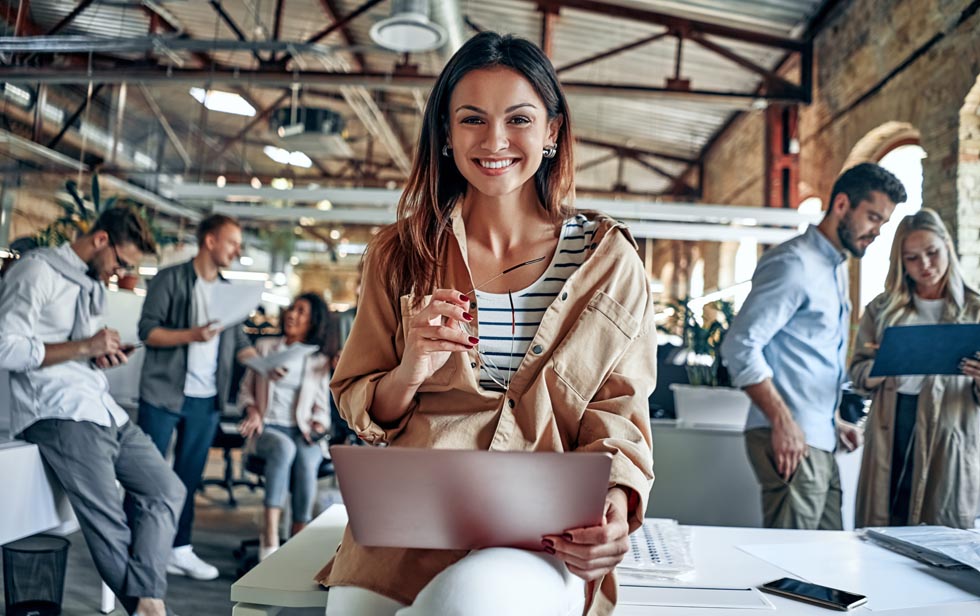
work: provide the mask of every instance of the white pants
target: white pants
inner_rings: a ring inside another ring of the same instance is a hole
[[[560,560],[547,554],[510,548],[490,548],[474,551],[440,573],[421,590],[413,604],[408,606],[368,590],[351,586],[336,586],[329,589],[326,616],[500,616],[505,614],[509,616],[579,616],[584,612],[585,596],[585,582],[572,574]]]

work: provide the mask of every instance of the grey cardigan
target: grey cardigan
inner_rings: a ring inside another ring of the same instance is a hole
[[[149,283],[138,327],[139,338],[144,341],[156,326],[171,329],[189,329],[192,325],[194,288],[197,278],[192,261],[162,269]],[[140,400],[155,406],[161,407],[178,414],[184,403],[184,387],[186,378],[188,349],[187,345],[171,347],[154,347],[147,345],[140,381]],[[216,373],[217,395],[215,401],[215,410],[222,410],[229,394],[235,357],[239,351],[250,346],[250,342],[239,325],[225,329],[220,335]]]

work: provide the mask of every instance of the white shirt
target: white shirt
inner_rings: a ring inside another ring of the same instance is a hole
[[[265,416],[265,423],[282,426],[292,427],[297,425],[295,413],[296,399],[302,384],[305,358],[301,357],[295,357],[283,365],[288,372],[280,379],[269,384],[272,394],[271,402]],[[284,350],[288,347],[283,342],[276,351]]]
[[[40,419],[59,419],[92,422],[101,426],[124,425],[129,417],[110,395],[108,381],[103,371],[93,367],[88,360],[69,361],[41,368],[46,353],[43,345],[67,342],[74,325],[76,302],[81,289],[63,277],[41,259],[29,259],[12,266],[0,284],[0,368],[11,371],[11,435],[17,435]],[[84,272],[89,268],[67,243],[56,249],[61,256]]]
[[[217,395],[217,388],[216,377],[220,335],[216,335],[206,342],[194,342],[189,345],[187,359],[187,370],[184,389],[184,395],[198,398],[209,398]],[[212,295],[219,280],[207,281],[198,276],[194,287],[193,306],[194,326],[206,325],[211,319],[209,311]]]
[[[939,324],[945,307],[946,299],[925,300],[916,295],[913,298],[915,310],[901,325],[922,325]],[[918,395],[921,391],[925,377],[925,375],[909,375],[897,377],[897,391],[902,394],[909,395]]]

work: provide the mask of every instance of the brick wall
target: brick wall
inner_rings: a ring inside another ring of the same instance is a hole
[[[826,200],[835,179],[846,162],[855,161],[851,151],[869,134],[889,122],[905,123],[920,134],[920,141],[928,156],[923,162],[923,204],[939,211],[953,232],[973,283],[980,283],[980,173],[961,172],[960,111],[980,72],[980,4],[974,0],[854,0],[842,3],[821,28],[814,41],[815,69],[814,103],[800,110],[800,172],[801,196],[811,191]],[[746,115],[717,141],[706,156],[705,202],[761,205],[764,169],[760,147],[764,136],[761,113]],[[759,154],[750,146],[758,141]]]

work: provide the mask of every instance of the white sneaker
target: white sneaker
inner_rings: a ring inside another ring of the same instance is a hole
[[[167,574],[182,575],[198,580],[211,580],[216,579],[219,575],[218,569],[212,565],[202,560],[194,553],[191,545],[187,545],[173,548],[167,570]]]

